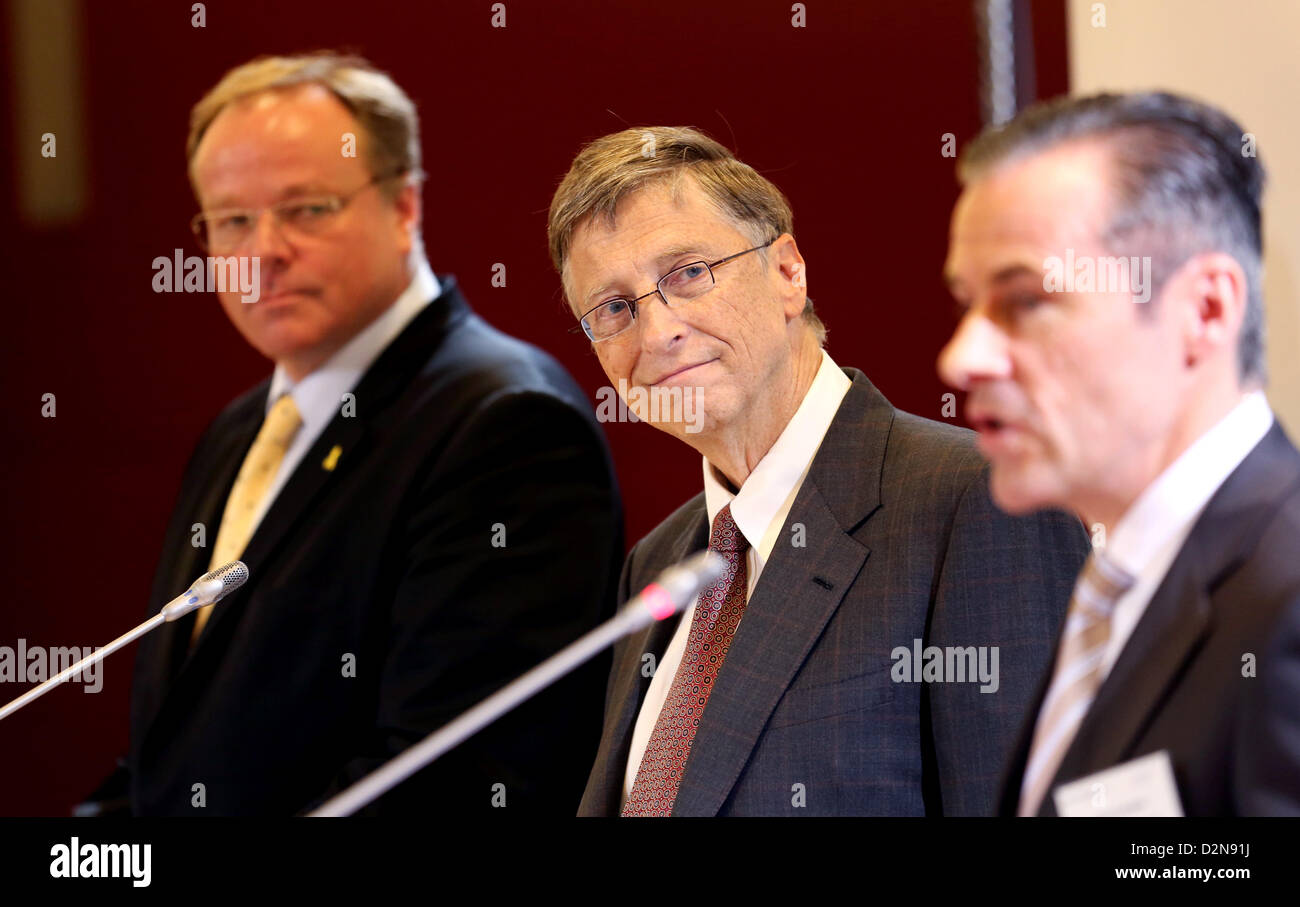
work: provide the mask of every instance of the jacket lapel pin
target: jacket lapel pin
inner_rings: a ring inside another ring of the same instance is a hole
[[[328,454],[322,462],[323,469],[327,471],[333,471],[337,464],[339,458],[342,452],[341,446],[336,444],[332,448]]]

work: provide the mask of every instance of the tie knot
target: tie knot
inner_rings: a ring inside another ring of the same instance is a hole
[[[731,513],[730,503],[721,509],[714,518],[709,544],[709,548],[721,553],[744,552],[749,546],[748,541],[738,528]]]
[[[274,404],[267,416],[261,432],[268,440],[286,449],[303,420],[291,394],[284,394]]]
[[[1080,577],[1078,595],[1081,601],[1099,617],[1109,617],[1118,601],[1135,583],[1135,577],[1116,564],[1099,551],[1095,550],[1087,558]]]

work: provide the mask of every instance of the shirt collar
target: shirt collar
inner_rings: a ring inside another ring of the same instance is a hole
[[[275,367],[266,403],[267,412],[284,393],[291,393],[302,417],[304,427],[310,435],[314,428],[328,423],[340,408],[342,395],[354,387],[365,372],[388,346],[427,305],[441,293],[441,286],[426,260],[421,256],[411,282],[393,303],[370,324],[360,331],[318,368],[295,384],[280,364]]]
[[[800,485],[843,399],[853,384],[823,349],[821,363],[813,381],[795,413],[777,440],[756,466],[737,493],[733,493],[708,460],[703,457],[703,468],[706,504],[710,528],[718,512],[730,502],[733,519],[752,547],[759,550],[772,522],[790,496]]]
[[[1166,545],[1183,541],[1208,501],[1269,430],[1273,422],[1273,415],[1263,391],[1254,391],[1245,395],[1232,410],[1213,427],[1194,442],[1143,491],[1115,526],[1105,546],[1106,557],[1133,576],[1140,576]]]

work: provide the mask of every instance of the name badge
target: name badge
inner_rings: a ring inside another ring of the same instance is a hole
[[[1059,786],[1053,793],[1057,814],[1064,817],[1183,817],[1183,812],[1168,751],[1160,751]]]

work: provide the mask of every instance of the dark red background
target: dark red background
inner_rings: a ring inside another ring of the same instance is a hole
[[[425,238],[433,267],[457,274],[470,301],[489,321],[558,355],[592,397],[606,380],[584,338],[572,335],[546,251],[545,220],[551,193],[582,142],[630,125],[685,124],[705,129],[782,188],[794,205],[796,237],[809,264],[810,291],[831,331],[828,349],[839,364],[861,367],[897,406],[939,419],[942,393],[933,362],[955,321],[939,276],[955,185],[951,160],[940,155],[942,133],[966,141],[979,129],[977,43],[970,2],[808,2],[807,28],[792,28],[789,0],[582,2],[575,0],[508,0],[506,29],[490,28],[490,2],[208,2],[206,29],[190,27],[190,2],[120,2],[84,4],[83,64],[91,193],[87,216],[72,228],[40,230],[10,221],[3,238],[7,308],[1,369],[4,605],[0,606],[0,645],[102,645],[142,619],[161,536],[186,458],[204,426],[230,399],[269,373],[270,365],[242,343],[211,296],[153,294],[151,261],[179,246],[194,254],[186,224],[195,207],[185,177],[184,145],[189,107],[226,69],[259,54],[331,47],[360,52],[391,72],[421,107],[427,171]],[[65,814],[125,752],[133,647],[108,659],[100,695],[67,685],[0,725],[0,814]],[[626,504],[629,543],[701,488],[699,455],[645,425],[607,424]],[[1052,0],[1034,5],[1039,96],[1066,90],[1064,4]],[[13,154],[37,154],[40,143],[4,117],[0,137]],[[57,419],[40,418],[41,395],[57,394]],[[16,210],[14,176],[0,186],[6,212]],[[507,264],[508,287],[490,286],[494,262]],[[0,702],[26,688],[6,683]]]

